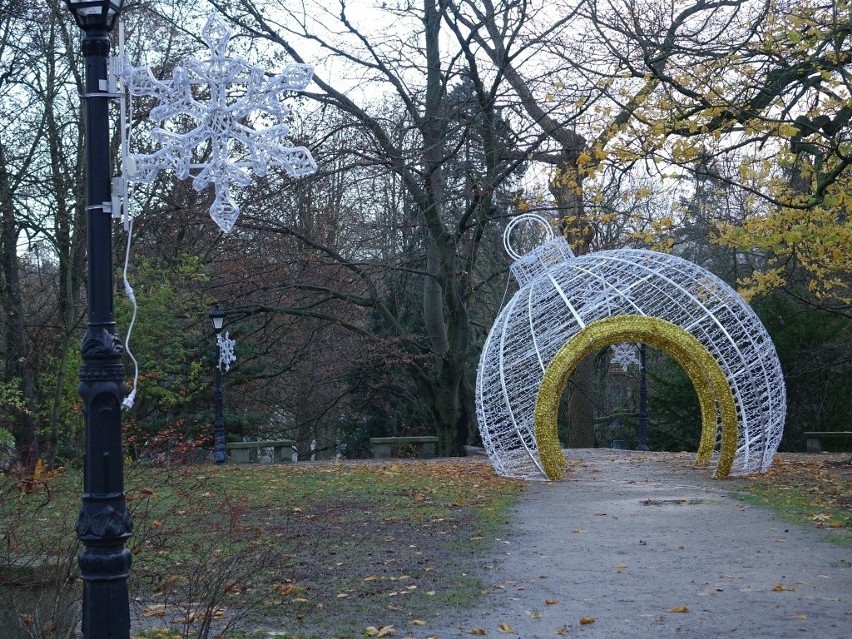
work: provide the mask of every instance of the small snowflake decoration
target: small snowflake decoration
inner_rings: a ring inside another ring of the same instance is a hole
[[[620,366],[623,372],[627,372],[628,368],[631,364],[639,365],[638,346],[632,343],[620,343],[611,346],[613,353],[611,364]]]
[[[236,341],[229,338],[228,332],[226,331],[223,338],[222,334],[217,334],[217,344],[219,348],[219,361],[218,365],[220,369],[224,365],[226,373],[228,370],[229,372],[230,364],[236,361],[235,348]]]
[[[289,110],[281,103],[281,95],[287,92],[304,90],[313,77],[313,69],[308,65],[290,63],[281,74],[269,78],[261,68],[250,64],[243,58],[226,56],[231,33],[226,24],[215,15],[210,15],[202,32],[203,39],[210,49],[210,57],[205,60],[189,59],[184,66],[175,67],[170,80],[156,80],[148,67],[135,67],[125,64],[123,78],[132,96],[151,96],[160,103],[150,111],[150,119],[160,125],[151,131],[151,139],[160,147],[151,154],[130,154],[127,169],[129,179],[138,182],[152,182],[160,170],[172,168],[180,180],[193,176],[193,187],[198,191],[213,183],[215,190],[215,199],[210,209],[211,216],[226,234],[234,226],[240,210],[230,195],[232,183],[245,188],[251,181],[252,175],[265,176],[270,166],[282,166],[291,177],[299,177],[316,172],[317,166],[308,148],[287,146]],[[192,158],[199,146],[203,147],[205,161],[195,163]],[[234,98],[234,86],[242,88]]]

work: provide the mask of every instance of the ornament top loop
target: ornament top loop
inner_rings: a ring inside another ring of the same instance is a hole
[[[507,225],[503,234],[503,244],[506,252],[514,261],[519,259],[525,254],[519,252],[512,246],[511,235],[517,225],[523,222],[536,222],[544,228],[546,237],[542,243],[543,244],[548,242],[554,238],[554,234],[553,229],[546,219],[537,214],[531,213],[526,213],[513,218]]]

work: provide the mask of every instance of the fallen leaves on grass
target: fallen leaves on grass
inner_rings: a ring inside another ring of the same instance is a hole
[[[852,528],[852,467],[848,455],[822,455],[780,454],[775,457],[772,467],[765,473],[750,476],[749,492],[760,500],[772,506],[790,518],[810,520],[819,528]]]
[[[178,575],[172,575],[163,580],[157,588],[153,591],[155,595],[163,594],[169,590],[182,578]]]
[[[363,634],[368,637],[376,637],[380,638],[383,637],[394,636],[396,633],[396,631],[391,624],[387,626],[378,627],[374,626],[370,626],[366,627]]]
[[[293,593],[296,589],[295,584],[291,583],[275,583],[271,586],[276,592],[282,596],[287,596]]]

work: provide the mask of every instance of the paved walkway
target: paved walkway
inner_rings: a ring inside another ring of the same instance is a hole
[[[764,508],[747,505],[728,495],[738,482],[712,480],[709,470],[692,468],[690,455],[595,450],[568,452],[572,474],[564,482],[531,484],[515,510],[512,534],[499,542],[504,549],[484,577],[492,590],[481,606],[454,619],[431,620],[425,628],[405,630],[410,636],[444,638],[473,636],[538,638],[583,637],[590,639],[717,639],[787,638],[844,639],[852,638],[852,548],[826,542],[831,531],[788,524]]]

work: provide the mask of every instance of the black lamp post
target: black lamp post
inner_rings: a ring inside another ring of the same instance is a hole
[[[639,346],[640,372],[639,399],[638,432],[636,449],[640,451],[648,451],[648,421],[647,398],[646,352],[646,345],[641,342]]]
[[[210,316],[217,339],[217,361],[215,371],[214,402],[214,462],[220,465],[226,461],[223,409],[222,375],[221,370],[221,347],[219,343],[219,335],[223,327],[225,314],[221,306],[217,304],[211,312]]]
[[[110,33],[121,11],[123,0],[66,0],[67,7],[83,32],[82,48],[85,64],[85,120],[86,204],[88,265],[88,324],[81,345],[82,361],[78,391],[83,400],[85,436],[84,487],[76,531],[84,547],[78,558],[83,590],[82,632],[86,639],[128,639],[130,631],[129,603],[127,581],[131,565],[131,553],[124,546],[132,531],[132,523],[126,507],[121,434],[121,403],[124,393],[121,343],[117,335],[114,321],[109,116],[108,60],[110,49]]]

